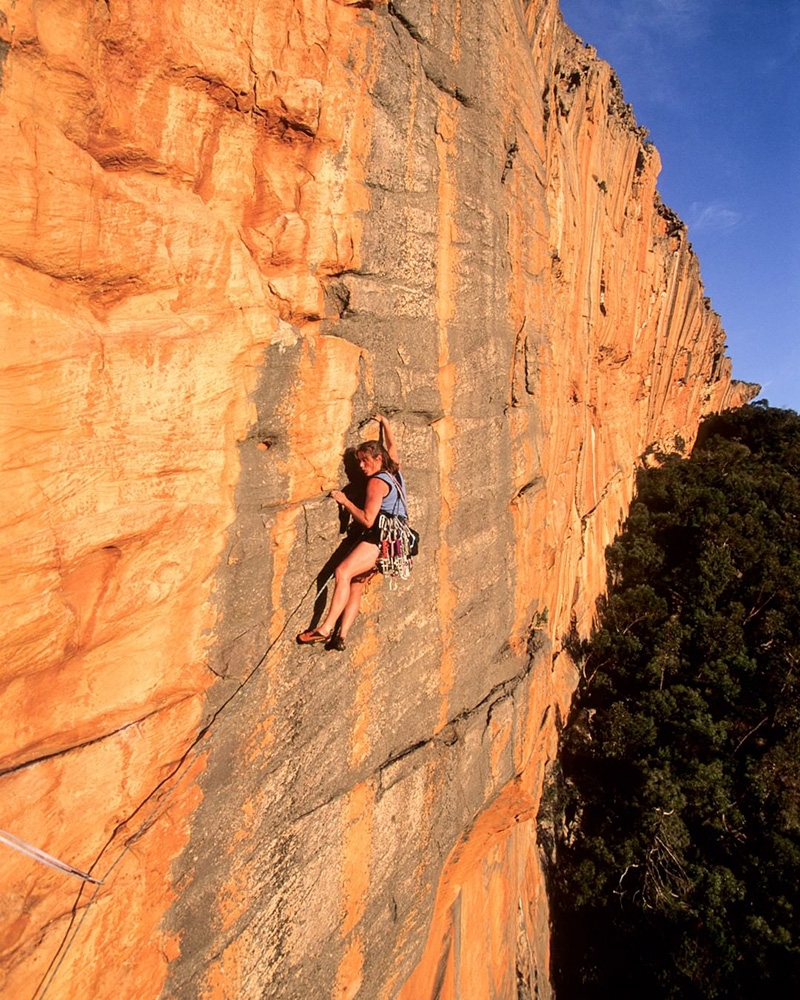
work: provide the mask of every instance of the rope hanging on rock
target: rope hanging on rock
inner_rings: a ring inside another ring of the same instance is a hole
[[[164,804],[174,793],[191,769],[187,767],[179,774],[186,762],[195,759],[194,752],[218,720],[229,708],[262,666],[284,636],[290,624],[305,603],[314,586],[313,580],[294,609],[287,617],[278,634],[238,686],[219,707],[183,755],[175,767],[144,800],[141,807],[172,779],[179,775],[138,828],[125,842],[124,846],[111,863],[101,879],[83,872],[8,834],[0,835],[0,840],[19,850],[21,844],[30,849],[21,851],[65,873],[81,878],[84,882],[73,905],[71,917],[60,944],[34,992],[33,1000],[42,1000],[48,992],[91,907],[95,903],[99,890],[135,842],[155,824],[164,812]],[[86,882],[95,885],[94,892],[85,904],[78,920],[78,908]],[[332,572],[317,589],[314,601],[324,592],[335,576]],[[97,865],[106,849],[113,841],[114,834],[92,864]],[[354,548],[361,538],[357,538],[353,544]]]
[[[103,882],[90,875],[59,859],[15,836],[0,829],[0,842],[13,849],[51,868],[90,883],[99,885]]]

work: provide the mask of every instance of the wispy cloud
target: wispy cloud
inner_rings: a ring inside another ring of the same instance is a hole
[[[686,99],[681,69],[684,60],[696,60],[698,51],[707,44],[721,7],[731,0],[562,0],[562,9],[568,24],[573,13],[583,36],[590,44],[597,44],[600,56],[608,60],[618,73],[627,98],[629,90],[646,94],[649,104],[667,107],[678,107]]]
[[[727,232],[735,228],[742,222],[744,217],[741,213],[734,210],[722,203],[707,203],[695,202],[690,205],[688,224],[692,232],[721,233]]]
[[[677,24],[684,24],[688,21],[695,22],[703,19],[708,10],[709,4],[704,0],[657,0],[652,6],[655,8],[655,14],[670,22]],[[641,4],[637,4],[639,8],[641,11]]]
[[[646,39],[659,45],[663,44],[663,34],[671,34],[679,45],[683,45],[703,37],[710,29],[713,0],[657,0],[646,4],[638,0],[623,0],[622,11],[622,23],[626,32],[640,39]]]

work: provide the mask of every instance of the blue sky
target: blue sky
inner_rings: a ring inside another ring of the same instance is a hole
[[[639,123],[646,127],[662,158],[662,171],[658,185],[662,198],[689,226],[689,237],[698,256],[707,295],[722,318],[736,379],[761,383],[763,396],[773,405],[800,410],[800,0],[560,0],[565,22],[614,67]]]

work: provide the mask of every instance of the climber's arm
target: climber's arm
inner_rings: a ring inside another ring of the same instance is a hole
[[[400,457],[394,437],[393,433],[387,418],[381,414],[375,414],[373,419],[381,425],[383,431],[384,445],[390,457],[395,464],[400,465]]]
[[[335,490],[331,492],[331,497],[348,510],[354,519],[364,527],[369,528],[373,526],[379,514],[382,500],[389,493],[389,487],[387,483],[373,476],[367,483],[366,499],[364,509],[358,507],[341,491]]]

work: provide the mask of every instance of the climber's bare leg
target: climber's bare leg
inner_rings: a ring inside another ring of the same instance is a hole
[[[352,580],[350,587],[350,596],[342,614],[339,626],[339,634],[343,639],[347,636],[348,632],[359,612],[361,600],[366,586],[366,580]]]
[[[361,541],[353,550],[335,569],[335,587],[330,607],[325,618],[318,627],[319,631],[327,635],[331,634],[337,620],[348,605],[353,587],[353,578],[372,569],[376,563],[380,548],[374,543]],[[364,583],[356,584],[357,600],[350,624],[357,614]]]

